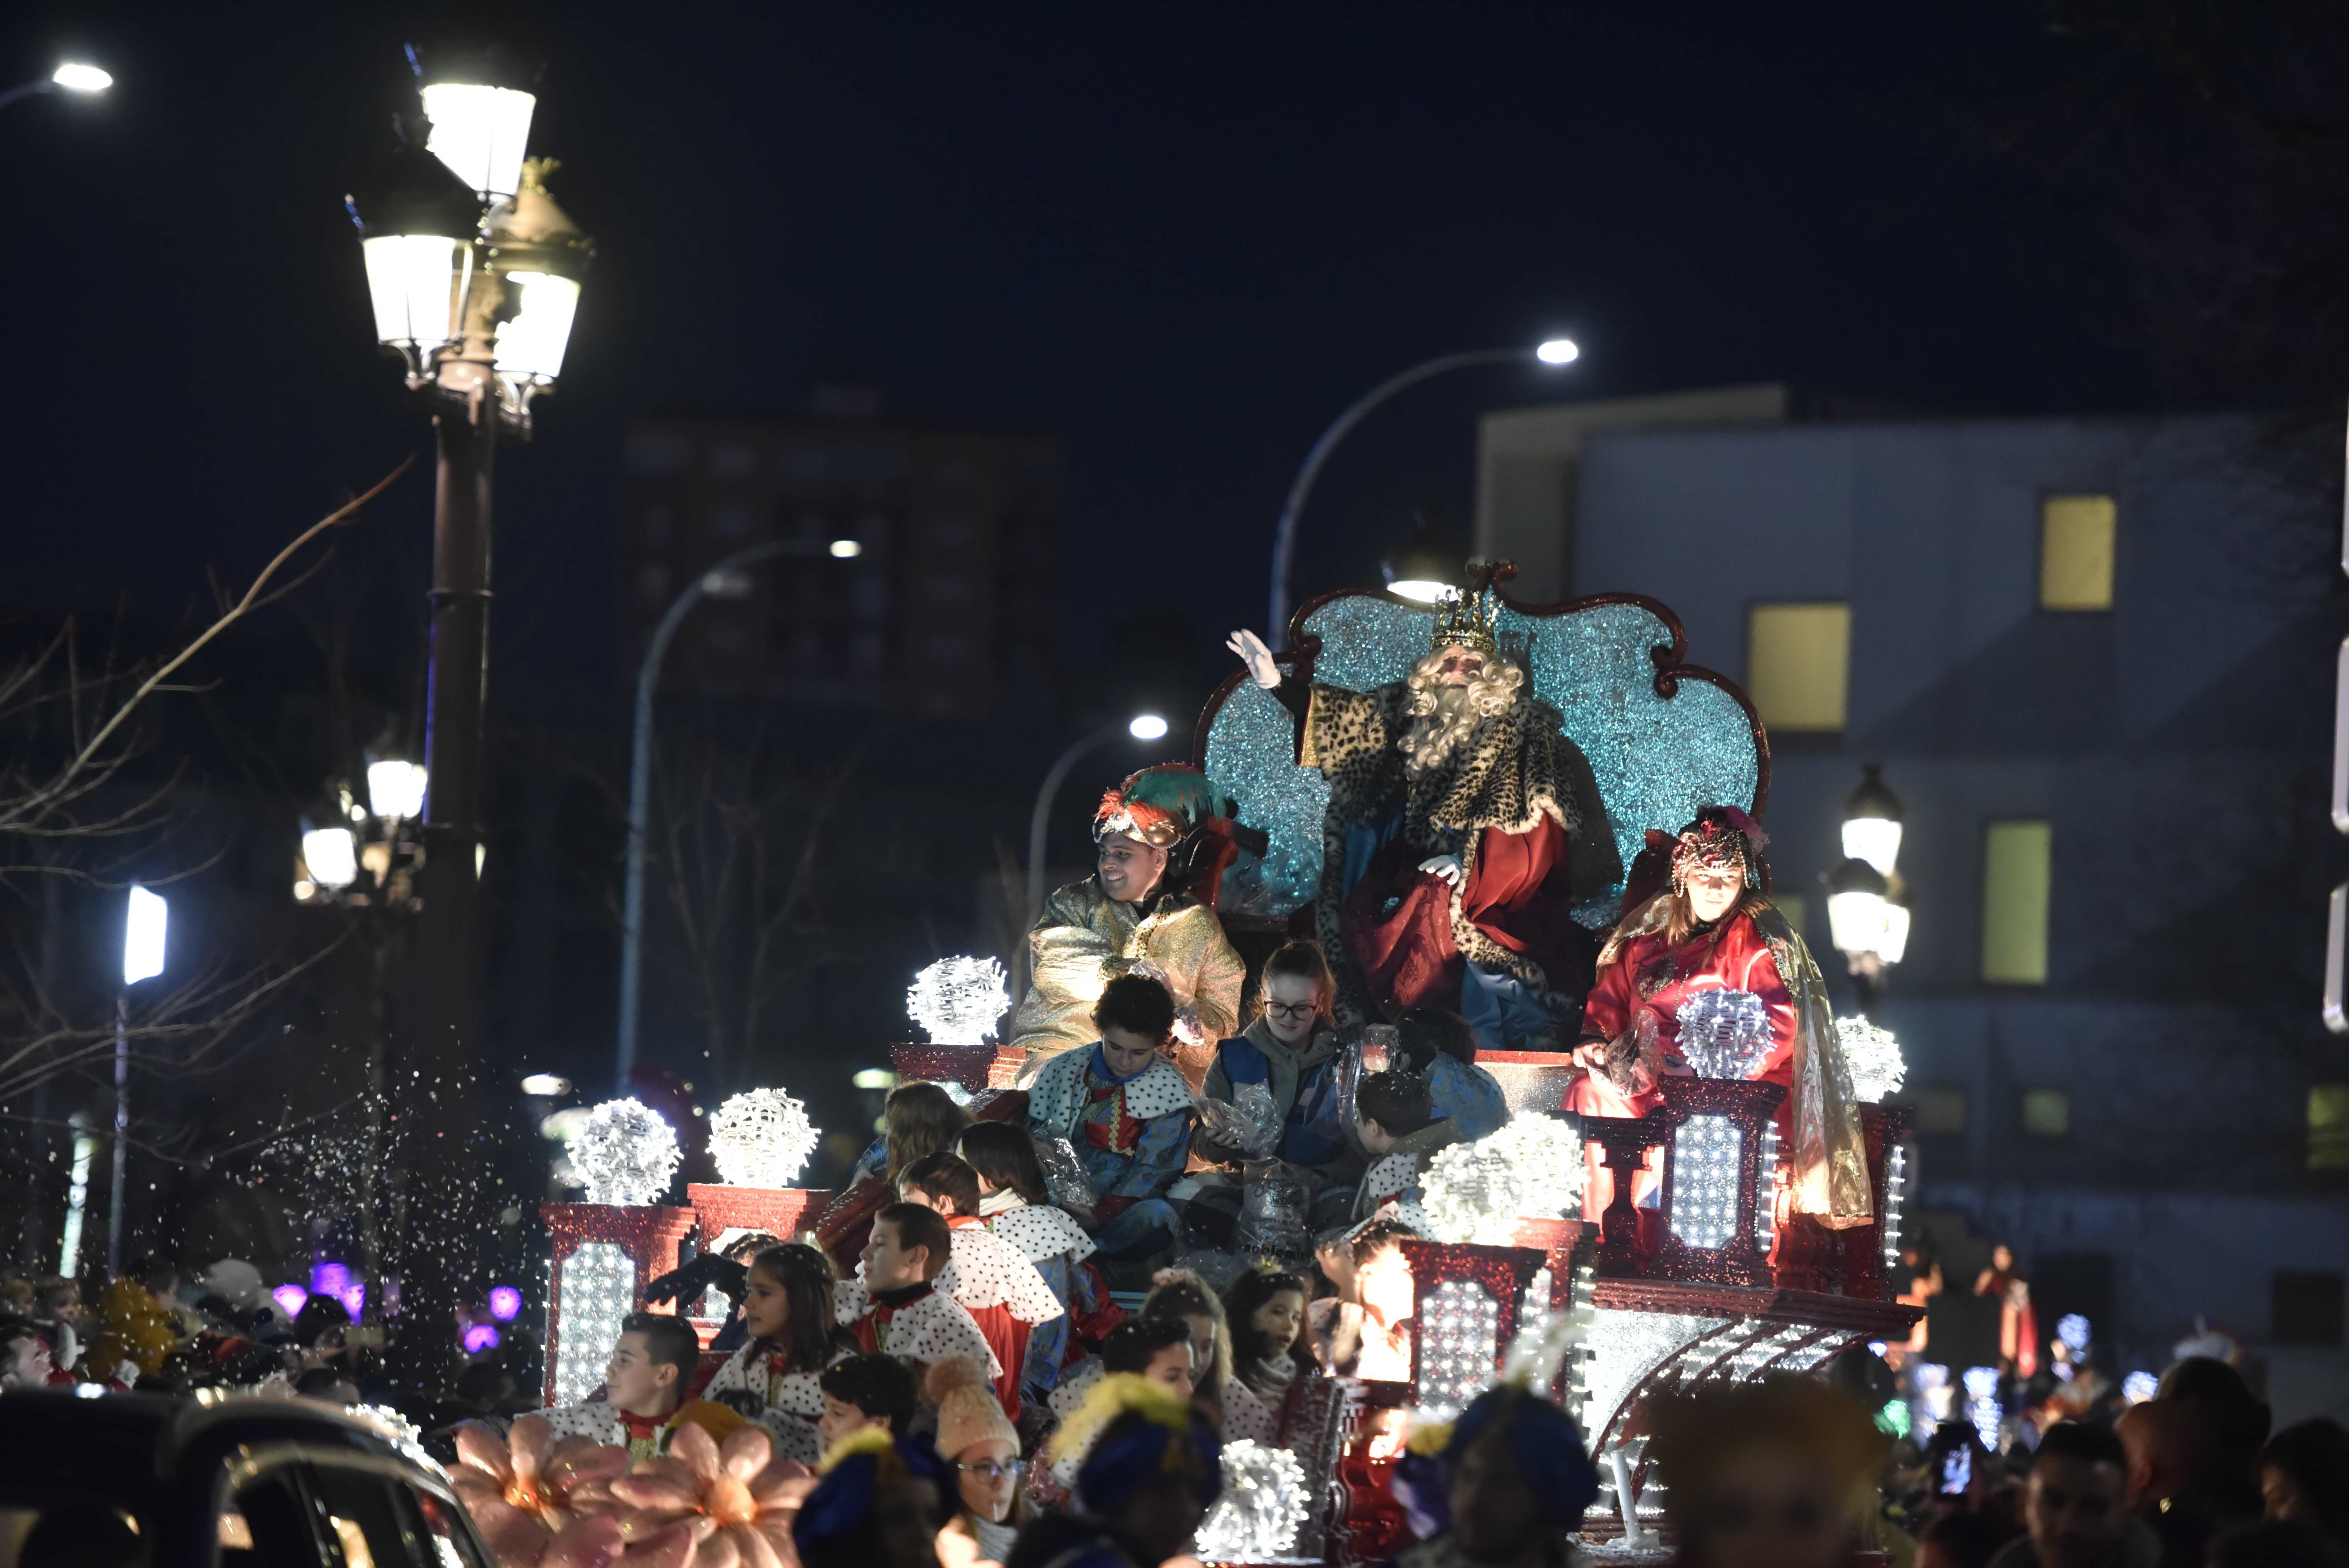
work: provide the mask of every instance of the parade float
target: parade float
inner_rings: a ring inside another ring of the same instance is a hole
[[[1757,928],[1801,1008],[1808,1066],[1764,1082],[1760,1005],[1733,987],[1689,1010],[1688,1076],[1668,1075],[1565,1114],[1584,1072],[1564,1040],[1514,1041],[1476,1058],[1503,1086],[1515,1119],[1494,1137],[1454,1150],[1426,1178],[1426,1237],[1402,1243],[1407,1299],[1392,1309],[1409,1350],[1378,1377],[1299,1379],[1279,1412],[1283,1461],[1251,1460],[1247,1507],[1202,1536],[1211,1561],[1371,1563],[1390,1560],[1413,1539],[1386,1482],[1413,1424],[1444,1418],[1505,1375],[1546,1387],[1578,1423],[1603,1479],[1582,1533],[1594,1550],[1635,1557],[1661,1550],[1661,1491],[1645,1466],[1644,1400],[1671,1389],[1817,1368],[1851,1346],[1907,1337],[1920,1310],[1894,1300],[1909,1112],[1881,1102],[1900,1083],[1898,1045],[1864,1019],[1830,1020],[1809,954],[1775,915]],[[1644,851],[1678,850],[1674,868],[1739,865],[1754,887],[1769,778],[1768,742],[1749,702],[1727,678],[1688,663],[1680,624],[1661,603],[1629,593],[1523,607],[1495,583],[1464,638],[1506,654],[1586,765],[1599,807],[1565,813],[1578,835],[1605,830],[1612,843],[1573,846],[1578,863],[1609,866],[1611,882],[1576,885],[1570,914],[1595,942],[1621,918]],[[1275,670],[1237,673],[1205,707],[1192,749],[1237,832],[1221,875],[1220,920],[1251,968],[1291,934],[1340,941],[1320,884],[1340,849],[1327,759],[1312,756],[1295,689],[1310,681],[1316,704],[1394,687],[1448,634],[1430,608],[1376,593],[1325,595],[1299,610]],[[693,1187],[688,1207],[657,1207],[648,1182],[663,1155],[657,1136],[629,1156],[600,1155],[605,1202],[547,1206],[557,1238],[550,1294],[549,1397],[576,1398],[633,1285],[671,1266],[689,1233],[709,1247],[729,1229],[806,1230],[847,1261],[884,1194],[874,1182],[836,1197],[795,1192],[771,1173],[724,1188]],[[929,1039],[895,1050],[898,1073],[955,1085],[983,1119],[1020,1119],[1019,1050],[989,1040],[1008,1001],[993,960],[949,960],[923,972],[910,999]],[[1816,1124],[1823,1060],[1833,1121],[1835,1201],[1806,1203],[1806,1173],[1785,1129]],[[1705,807],[1744,825],[1725,861],[1685,830]],[[1369,1016],[1356,1016],[1354,1071],[1381,1047]]]

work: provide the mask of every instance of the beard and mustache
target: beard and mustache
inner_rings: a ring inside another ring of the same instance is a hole
[[[1401,742],[1405,779],[1413,781],[1447,768],[1461,747],[1474,736],[1486,718],[1506,713],[1515,704],[1524,683],[1522,675],[1507,665],[1499,665],[1461,686],[1438,686],[1432,677],[1415,674],[1410,684],[1414,716]]]

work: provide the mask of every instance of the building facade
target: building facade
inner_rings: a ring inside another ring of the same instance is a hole
[[[1779,883],[1840,988],[1818,877],[1839,861],[1843,803],[1873,762],[1906,807],[1899,869],[1912,918],[1907,951],[1874,1012],[1903,1043],[1919,1129],[1917,1206],[1943,1244],[1947,1290],[1967,1295],[1992,1240],[2012,1243],[2036,1284],[2042,1333],[2077,1310],[2137,1366],[2158,1367],[2200,1318],[2258,1348],[2280,1413],[2342,1403],[2342,1272],[2349,1255],[2349,1054],[2320,1020],[2326,902],[2340,860],[2326,809],[2333,657],[2345,621],[2337,566],[2338,437],[2313,449],[2279,421],[2246,417],[1861,421],[1805,414],[1798,399],[1748,387],[1616,409],[1516,410],[1487,417],[1478,552],[1556,563],[1547,587],[1651,593],[1680,614],[1692,659],[1741,680],[1768,725],[1775,759],[1765,820]]]

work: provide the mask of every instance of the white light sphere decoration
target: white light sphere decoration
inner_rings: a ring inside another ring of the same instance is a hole
[[[815,1150],[821,1131],[812,1124],[802,1102],[779,1088],[756,1088],[730,1097],[710,1116],[709,1150],[724,1183],[736,1186],[777,1189],[790,1187]]]
[[[978,1046],[995,1036],[998,1021],[1009,1005],[1004,967],[996,959],[958,956],[939,960],[918,971],[907,994],[907,1014],[921,1025],[931,1044],[945,1046]]]
[[[586,1189],[586,1202],[619,1206],[644,1206],[657,1203],[666,1193],[683,1156],[674,1131],[661,1117],[632,1097],[601,1103],[592,1110],[569,1145],[569,1159]]]
[[[1701,1077],[1711,1078],[1746,1079],[1768,1055],[1775,1039],[1766,1003],[1752,991],[1705,990],[1682,1003],[1676,1014],[1678,1045],[1684,1057]]]
[[[1222,1446],[1222,1492],[1216,1505],[1195,1535],[1197,1557],[1206,1562],[1261,1564],[1289,1557],[1309,1508],[1309,1491],[1302,1465],[1290,1452],[1240,1439]]]
[[[1435,1240],[1499,1245],[1513,1244],[1519,1218],[1555,1218],[1579,1203],[1584,1171],[1583,1139],[1575,1123],[1537,1112],[1520,1112],[1500,1130],[1482,1140],[1441,1150],[1432,1160],[1423,1182],[1422,1208]]]
[[[1861,1016],[1837,1019],[1836,1028],[1857,1099],[1874,1104],[1899,1091],[1905,1079],[1905,1060],[1895,1036]]]

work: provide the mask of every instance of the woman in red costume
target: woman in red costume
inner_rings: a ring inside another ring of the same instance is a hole
[[[1669,855],[1670,888],[1633,905],[1602,949],[1574,1059],[1583,1069],[1566,1095],[1564,1109],[1583,1116],[1639,1118],[1662,1106],[1659,1077],[1724,1070],[1719,1062],[1691,1064],[1681,1039],[1682,1008],[1709,993],[1743,993],[1724,1000],[1766,1021],[1766,1034],[1730,1072],[1788,1088],[1778,1114],[1782,1166],[1780,1212],[1808,1213],[1831,1229],[1864,1225],[1870,1220],[1870,1190],[1857,1109],[1819,972],[1802,939],[1766,897],[1765,835],[1744,810],[1709,805],[1674,839],[1652,830],[1632,875],[1635,887]],[[1585,1192],[1585,1218],[1596,1220],[1613,1198],[1613,1178],[1592,1145]],[[1657,1202],[1661,1148],[1634,1178],[1633,1202],[1644,1210]]]

